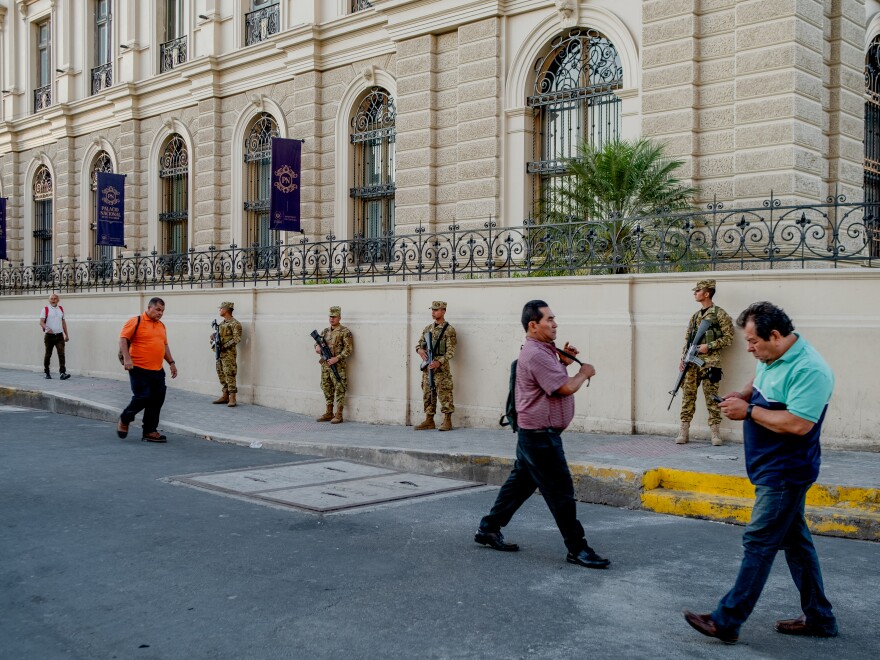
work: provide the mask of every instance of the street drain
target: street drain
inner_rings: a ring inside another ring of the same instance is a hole
[[[327,459],[209,473],[175,476],[170,480],[211,491],[241,497],[261,503],[272,503],[317,513],[327,513],[473,488],[483,484],[440,477],[398,472],[394,470],[347,461]]]

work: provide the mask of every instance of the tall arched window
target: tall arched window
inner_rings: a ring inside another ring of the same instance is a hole
[[[396,112],[393,98],[383,89],[373,88],[358,105],[351,121],[350,141],[353,147],[354,186],[349,192],[355,203],[354,235],[369,238],[388,236],[394,234],[395,160]]]
[[[245,192],[244,196],[245,232],[244,237],[245,247],[253,247],[259,256],[258,261],[264,267],[272,266],[271,260],[277,252],[276,244],[279,238],[279,232],[270,229],[269,211],[272,175],[271,170],[271,139],[279,136],[278,124],[270,114],[263,112],[254,121],[244,139]]]
[[[53,183],[51,174],[47,166],[41,165],[34,174],[33,187],[34,217],[33,244],[34,263],[38,266],[51,266],[53,258],[52,249],[53,217]],[[38,277],[40,273],[48,277],[48,268],[37,269]]]
[[[159,160],[161,194],[159,219],[160,223],[160,254],[184,254],[188,248],[188,177],[189,171],[188,154],[185,142],[179,134],[172,134],[167,141]]]
[[[559,204],[552,193],[555,188],[565,184],[566,160],[577,157],[580,145],[585,142],[598,146],[619,136],[621,102],[614,90],[622,88],[623,72],[620,58],[614,45],[598,31],[576,29],[558,37],[551,43],[549,52],[537,60],[535,67],[536,77],[533,94],[527,98],[527,106],[533,109],[534,124],[533,159],[527,165],[527,172],[532,175],[536,212],[541,203],[553,205]]]
[[[99,172],[113,173],[113,168],[111,158],[107,152],[102,150],[95,157],[92,164],[90,175],[90,201],[89,205],[90,221],[89,226],[90,256],[95,261],[104,261],[113,259],[113,246],[97,245],[97,202],[98,198],[97,189],[97,176]]]
[[[869,212],[873,217],[877,227],[872,237],[871,255],[875,257],[880,256],[880,35],[873,39],[867,53],[865,69],[866,89],[865,116],[864,123],[865,127],[864,186],[864,194],[866,203],[870,204]]]

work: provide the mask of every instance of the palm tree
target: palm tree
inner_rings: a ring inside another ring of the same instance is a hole
[[[669,223],[663,226],[659,217],[670,212],[689,208],[698,189],[684,185],[674,173],[685,163],[665,157],[664,146],[645,139],[611,141],[599,147],[584,142],[579,149],[579,157],[566,160],[566,173],[545,196],[541,218],[544,224],[567,225],[552,232],[557,240],[566,234],[566,252],[583,254],[581,265],[600,264],[610,268],[612,272],[627,272],[627,265],[640,255],[651,261],[664,258],[675,226]],[[645,238],[650,229],[650,240]]]

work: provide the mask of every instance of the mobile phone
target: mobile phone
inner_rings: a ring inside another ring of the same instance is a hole
[[[720,403],[724,401],[724,399],[716,394],[712,394],[714,395],[711,395],[711,399],[717,403]]]

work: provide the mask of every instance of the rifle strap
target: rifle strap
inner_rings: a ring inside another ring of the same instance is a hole
[[[436,360],[436,354],[443,336],[449,324],[447,321],[442,328],[436,340],[432,346],[432,355],[434,355]]]

